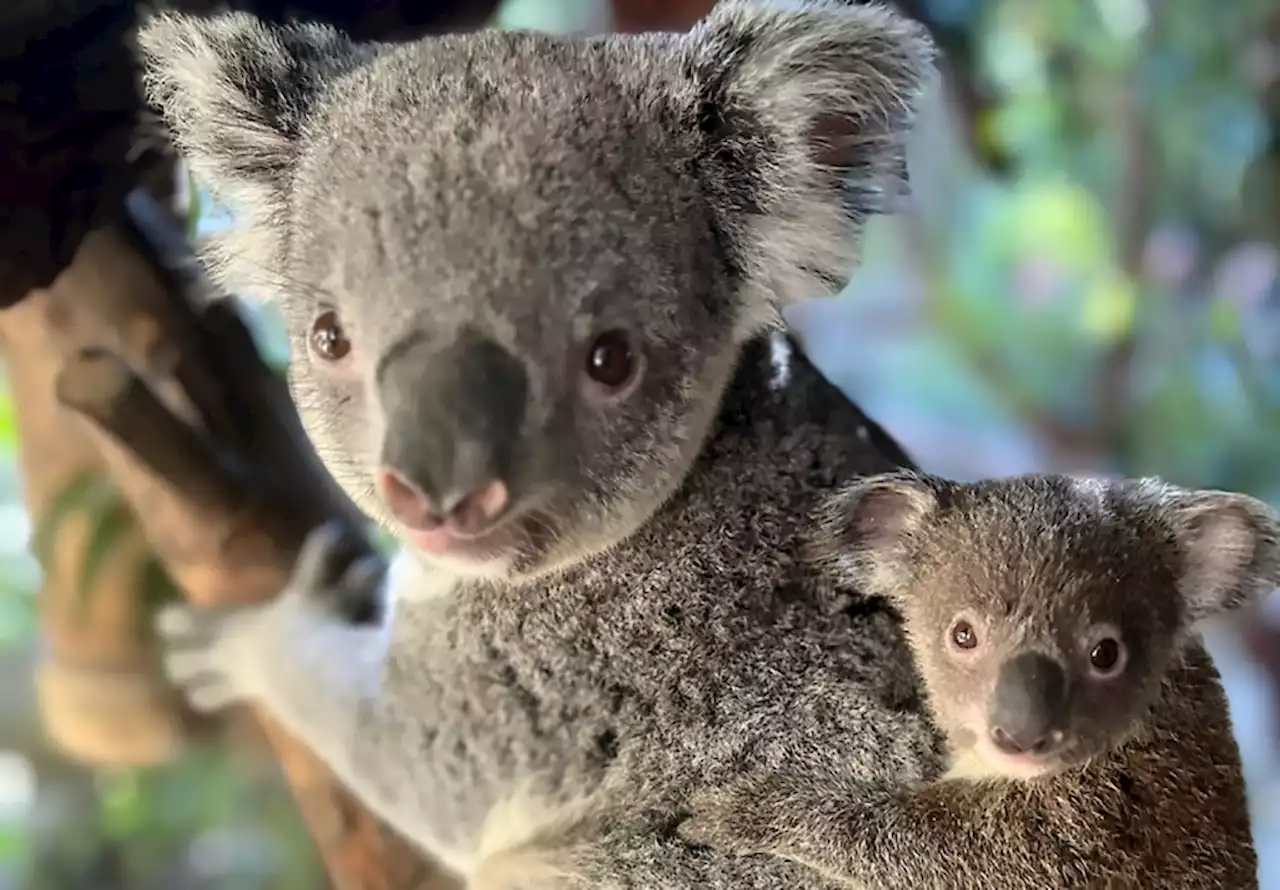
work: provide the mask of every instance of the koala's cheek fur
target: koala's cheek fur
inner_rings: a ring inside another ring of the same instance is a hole
[[[288,381],[303,427],[325,465],[338,483],[368,514],[385,522],[385,511],[373,488],[373,471],[376,449],[384,423],[382,413],[375,400],[371,399],[362,379],[350,374],[317,373],[305,351],[306,345],[293,338],[293,356],[289,366]]]
[[[947,657],[939,652],[926,669],[926,681],[929,685],[929,694],[939,725],[958,748],[985,741],[988,736],[988,719],[989,705],[994,686],[994,678],[980,672],[962,671],[951,665],[938,662]]]
[[[571,528],[574,552],[556,553],[556,559],[580,556],[591,550],[610,545],[634,531],[674,494],[706,440],[715,416],[715,404],[705,399],[704,393],[722,391],[735,366],[731,352],[716,351],[696,358],[692,353],[668,346],[652,351],[646,359],[645,380],[622,404],[599,407],[581,403],[575,406],[577,422],[567,428],[563,448],[575,458],[574,465],[562,463],[554,512]]]
[[[1073,681],[1075,689],[1070,701],[1070,723],[1068,729],[1068,748],[1063,757],[1076,761],[1083,761],[1099,755],[1123,741],[1137,728],[1160,697],[1163,679],[1173,665],[1173,650],[1161,650],[1153,653],[1138,648],[1130,653],[1125,673],[1114,680],[1099,682],[1078,674]]]

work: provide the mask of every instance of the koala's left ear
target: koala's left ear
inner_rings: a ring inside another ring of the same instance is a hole
[[[809,556],[832,572],[840,583],[857,588],[868,594],[890,596],[902,574],[902,561],[908,558],[907,548],[911,540],[940,509],[939,488],[945,482],[907,469],[863,478],[842,488],[828,498],[814,516],[814,528],[809,539]]]
[[[1280,585],[1280,516],[1263,501],[1241,494],[1206,490],[1202,491],[1180,491],[1173,496],[1172,524],[1182,553],[1183,564],[1180,587],[1192,621],[1257,602]]]
[[[865,216],[885,209],[885,186],[905,188],[905,141],[921,93],[934,72],[935,47],[923,26],[883,5],[834,0],[720,0],[708,17],[684,39],[685,67],[695,84],[697,125],[705,142],[699,168],[706,194],[714,204],[728,245],[746,280],[773,307],[839,290],[847,280],[856,262],[855,238]]]
[[[148,98],[160,111],[178,148],[197,174],[242,218],[252,234],[233,233],[228,242],[215,244],[211,257],[215,273],[230,289],[256,291],[263,280],[271,282],[279,265],[286,223],[287,196],[303,136],[332,81],[376,52],[376,45],[357,45],[333,28],[308,24],[270,25],[247,13],[233,12],[210,16],[161,11],[146,17],[137,34]]]

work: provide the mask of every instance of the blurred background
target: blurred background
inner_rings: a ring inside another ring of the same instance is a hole
[[[1280,506],[1280,5],[1274,0],[1151,2],[1144,0],[920,0],[903,6],[931,24],[947,52],[947,79],[930,96],[912,152],[913,205],[900,215],[876,220],[865,242],[865,261],[842,296],[798,306],[788,319],[820,367],[907,446],[926,469],[961,478],[1050,470],[1160,475],[1180,484],[1247,491]],[[325,880],[269,755],[237,737],[202,746],[164,767],[88,769],[45,742],[30,678],[41,651],[35,596],[39,582],[14,454],[12,405],[0,396],[0,667],[14,680],[0,687],[0,890],[198,890],[313,890]],[[1228,687],[1251,795],[1264,890],[1280,890],[1280,659],[1280,602],[1268,611],[1208,628],[1207,635]],[[577,32],[630,28],[645,14],[645,3],[598,0],[507,0],[494,25]],[[670,3],[670,18],[649,23],[680,28],[711,5]],[[264,309],[254,316],[264,342],[283,356],[277,319]],[[222,219],[196,189],[192,222],[202,230]]]

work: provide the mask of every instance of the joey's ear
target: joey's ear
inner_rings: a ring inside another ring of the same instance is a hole
[[[1212,490],[1190,491],[1175,489],[1165,497],[1172,509],[1171,520],[1183,559],[1180,589],[1187,603],[1188,618],[1192,621],[1257,602],[1280,585],[1280,516],[1263,501],[1241,494]]]
[[[227,13],[209,17],[161,11],[144,22],[138,35],[148,99],[161,113],[177,147],[197,176],[253,228],[262,263],[272,261],[270,239],[280,237],[289,178],[302,136],[328,79],[355,64],[368,50],[360,50],[336,30],[314,25],[269,25],[245,13]]]
[[[939,487],[944,482],[919,473],[906,470],[863,478],[841,489],[827,499],[815,515],[815,527],[810,539],[810,555],[833,572],[840,582],[872,594],[890,595],[902,577],[910,543],[936,514],[940,506]]]
[[[865,216],[883,209],[883,189],[905,173],[904,144],[920,93],[933,74],[935,49],[924,27],[882,5],[834,0],[722,0],[687,37],[688,67],[698,90],[698,122],[707,144],[700,170],[732,251],[746,278],[775,307],[843,288],[856,263],[854,239]]]

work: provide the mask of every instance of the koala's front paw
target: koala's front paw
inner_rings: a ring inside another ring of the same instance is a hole
[[[157,616],[157,629],[165,650],[165,668],[170,680],[183,689],[195,710],[213,711],[249,698],[262,698],[285,676],[299,672],[294,660],[298,643],[312,638],[318,627],[336,623],[347,626],[381,622],[385,608],[384,578],[388,563],[361,538],[332,523],[311,532],[304,544],[287,587],[276,599],[264,604],[217,610],[198,609],[184,604],[166,605]]]
[[[338,523],[328,523],[311,532],[305,542],[296,565],[286,596],[297,596],[325,609],[334,616],[354,625],[379,624],[384,620],[386,606],[384,580],[388,567],[386,558],[371,548],[366,539]]]
[[[184,604],[168,604],[157,614],[156,627],[164,649],[164,668],[169,679],[181,689],[194,709],[202,712],[216,711],[245,699],[250,694],[244,679],[243,641],[255,633],[254,627],[263,621],[268,606],[255,606],[214,611],[198,609]]]
[[[724,852],[736,854],[769,853],[776,851],[782,843],[784,833],[778,820],[779,810],[775,800],[777,790],[766,776],[740,780],[724,788],[694,794],[690,803],[692,816],[678,826],[677,831],[684,840]]]

